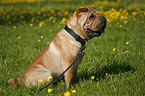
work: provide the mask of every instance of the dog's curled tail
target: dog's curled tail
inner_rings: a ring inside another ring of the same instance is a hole
[[[10,78],[8,81],[8,82],[11,86],[12,87],[18,87],[21,83],[22,82],[21,78]]]

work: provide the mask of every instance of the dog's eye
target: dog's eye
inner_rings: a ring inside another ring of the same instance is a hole
[[[94,18],[96,16],[92,14],[89,18]]]

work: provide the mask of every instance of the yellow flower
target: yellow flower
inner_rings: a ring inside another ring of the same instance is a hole
[[[116,48],[113,48],[113,51],[116,51]]]
[[[95,76],[91,76],[91,79],[95,79]]]
[[[43,36],[40,37],[43,38]]]
[[[20,35],[18,38],[17,36],[17,40],[22,38],[21,37]]]
[[[42,80],[40,78],[39,83],[42,83]]]
[[[40,42],[40,40],[37,41]]]
[[[50,32],[52,32],[52,29],[50,29]]]
[[[122,54],[125,54],[125,52],[122,52]]]
[[[30,25],[29,23],[29,26],[33,26],[32,22]]]
[[[52,89],[48,89],[49,94],[51,91],[52,93]]]
[[[125,25],[128,21],[124,21]]]
[[[133,18],[133,20],[136,20],[136,18]]]
[[[126,42],[127,46],[129,43],[130,42]]]
[[[49,44],[49,42],[46,43]]]
[[[13,26],[13,29],[16,29],[16,26]]]
[[[141,21],[141,23],[144,23],[144,21]]]
[[[48,20],[52,20],[53,18],[53,16],[52,16],[48,18],[50,19]]]
[[[126,79],[129,80],[129,78]]]
[[[52,76],[49,76],[48,79],[52,79]]]
[[[119,26],[122,27],[122,25]]]
[[[64,96],[70,96],[70,92],[68,91],[64,93]]]
[[[65,10],[64,15],[67,15],[68,13],[68,11],[66,11]]]
[[[58,29],[59,28],[62,26],[58,25]]]
[[[40,20],[36,19],[36,23],[37,22]]]
[[[43,27],[42,26],[44,22],[43,21],[39,23],[39,27]]]
[[[72,93],[76,93],[76,90],[72,90]]]
[[[55,23],[57,21],[54,20],[51,22]]]
[[[42,13],[40,12],[36,13],[39,15]]]
[[[67,20],[65,17],[63,17],[60,23],[65,23]]]
[[[53,15],[55,13],[54,10],[51,9],[50,11]]]
[[[46,17],[46,14],[43,14],[44,17]]]
[[[128,53],[128,51],[125,51],[125,53]]]

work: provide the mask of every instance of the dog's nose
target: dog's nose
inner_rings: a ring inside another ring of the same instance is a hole
[[[104,21],[106,21],[106,18],[103,16],[102,16]]]
[[[107,20],[106,19],[104,16],[99,17],[101,18],[102,24],[102,28],[100,28],[104,30],[105,29]]]
[[[101,16],[103,22],[106,23],[106,18],[103,16]]]

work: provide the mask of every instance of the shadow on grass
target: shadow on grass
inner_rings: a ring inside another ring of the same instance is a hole
[[[103,80],[106,79],[106,75],[118,74],[123,73],[130,71],[131,72],[135,72],[135,68],[134,68],[130,65],[129,64],[129,63],[124,62],[120,64],[119,65],[117,61],[115,61],[114,64],[113,64],[109,66],[108,65],[98,69],[96,67],[96,72],[95,73],[93,72],[89,74],[85,71],[85,72],[80,73],[80,75],[78,72],[78,78],[84,80],[88,80],[92,77],[90,76],[95,76],[95,80],[97,81],[103,79]],[[77,84],[79,82],[77,79]]]

